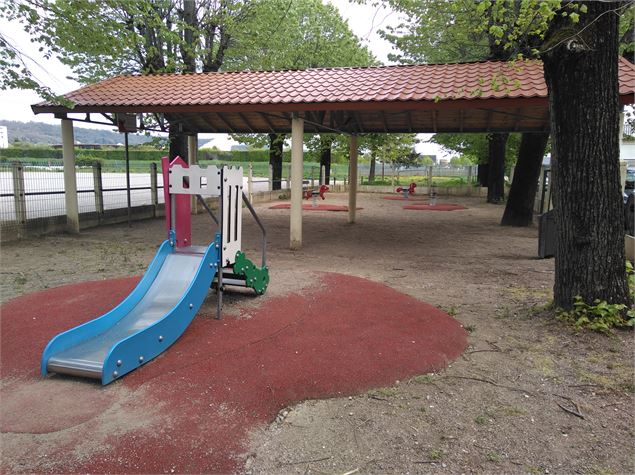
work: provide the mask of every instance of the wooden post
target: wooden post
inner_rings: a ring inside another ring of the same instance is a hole
[[[61,126],[62,143],[63,153],[64,177],[65,202],[67,221],[66,231],[70,233],[75,234],[79,233],[79,216],[77,186],[75,164],[74,139],[73,124],[71,119],[61,119]]]
[[[348,223],[354,223],[356,218],[356,199],[357,185],[358,163],[358,141],[356,135],[351,135],[349,145],[349,174],[350,178],[349,185],[349,202]]]
[[[248,199],[249,203],[253,204],[253,164],[250,162],[248,166],[248,181],[247,185],[248,191]]]
[[[472,167],[471,164],[468,168],[467,181],[468,185],[471,184],[472,180]]]
[[[326,180],[326,171],[325,166],[321,166],[320,179],[320,186],[327,184],[325,180]]]
[[[198,165],[198,139],[197,135],[187,135],[188,157],[188,165]],[[192,194],[191,199],[191,214],[198,214],[198,201],[196,196]]]
[[[21,238],[25,236],[25,227],[27,218],[25,189],[23,165],[18,161],[12,163],[13,188],[15,215],[18,233],[18,237]]]
[[[157,163],[150,163],[150,177],[151,195],[151,199],[152,205],[154,209],[153,211],[153,215],[156,219],[157,214],[158,202],[158,196],[157,173]]]
[[[433,166],[429,166],[428,169],[428,193],[430,193],[432,189],[433,183]]]
[[[95,209],[98,215],[98,219],[101,219],[101,216],[104,212],[103,192],[102,175],[102,170],[100,161],[93,164],[93,181],[94,187]]]
[[[302,244],[302,205],[303,159],[303,145],[304,123],[303,119],[294,114],[292,121],[292,146],[291,169],[291,202],[290,225],[290,249],[295,250],[300,249]]]

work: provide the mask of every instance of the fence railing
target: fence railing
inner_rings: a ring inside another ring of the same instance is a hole
[[[0,240],[5,241],[30,235],[63,230],[66,223],[66,205],[63,166],[63,160],[30,160],[23,161],[0,161]],[[128,207],[128,192],[124,161],[104,161],[85,166],[76,166],[77,198],[81,229],[100,224],[127,221],[127,213],[120,213]],[[157,163],[130,161],[130,196],[131,208],[143,212],[133,214],[132,219],[152,217],[162,213],[164,201],[163,178]],[[252,164],[247,164],[244,185],[252,202],[255,193],[273,191],[272,168],[268,165],[256,173]],[[313,186],[320,183],[319,167],[305,167],[304,186]],[[282,170],[281,190],[289,190],[290,168],[286,163]],[[339,178],[332,174],[331,183],[346,183],[346,176]]]
[[[7,240],[64,229],[66,222],[66,205],[64,184],[63,161],[58,159],[48,160],[28,160],[11,162],[0,161],[0,240]],[[120,211],[127,208],[127,185],[124,161],[105,161],[76,167],[77,198],[81,229],[99,224],[125,221],[128,216]],[[141,210],[132,219],[152,217],[162,213],[164,200],[162,175],[156,162],[130,161],[130,188],[131,208]],[[377,180],[391,180],[391,184],[402,184],[418,176],[432,184],[431,180],[446,177],[458,178],[470,184],[476,177],[476,167],[453,168],[429,167],[402,169],[388,165],[378,165],[375,175]],[[273,169],[268,163],[246,163],[213,161],[202,161],[200,165],[244,165],[244,187],[251,202],[257,193],[273,191]],[[314,164],[305,164],[303,175],[303,186],[313,188],[324,183],[325,169]],[[348,168],[341,164],[333,164],[327,185],[346,187],[348,180]],[[284,163],[282,168],[281,189],[288,190],[290,183],[290,164]],[[360,183],[368,182],[369,165],[360,165],[359,170]]]

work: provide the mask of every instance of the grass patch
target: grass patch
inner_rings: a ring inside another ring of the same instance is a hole
[[[487,455],[487,460],[494,463],[500,463],[502,460],[502,455],[496,452],[489,452]]]
[[[485,415],[478,415],[474,420],[475,423],[479,425],[483,425],[487,423],[489,419],[489,417]]]
[[[379,388],[371,390],[367,393],[368,397],[377,398],[389,398],[397,396],[399,393],[398,389],[394,388]]]
[[[443,452],[441,450],[437,449],[433,449],[428,452],[428,459],[433,461],[437,461],[441,460],[443,456]]]
[[[413,383],[420,384],[427,384],[433,382],[433,376],[429,374],[425,374],[427,375],[421,375],[413,377],[410,381]]]

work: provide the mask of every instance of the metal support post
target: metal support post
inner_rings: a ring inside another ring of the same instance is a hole
[[[248,166],[248,179],[247,184],[248,194],[248,198],[250,203],[253,203],[253,164],[250,162]]]
[[[198,139],[197,135],[187,135],[188,157],[188,165],[194,165],[198,164]],[[191,201],[191,214],[198,214],[198,201],[195,196],[192,196]]]
[[[356,201],[357,185],[358,163],[358,141],[356,135],[350,135],[349,154],[350,159],[349,164],[349,173],[350,177],[349,198],[348,223],[354,223],[356,218]]]
[[[95,205],[95,210],[98,215],[99,220],[104,212],[103,192],[102,175],[102,170],[100,161],[93,164],[93,181]]]
[[[151,198],[151,202],[154,209],[153,214],[155,218],[157,216],[158,200],[158,196],[157,173],[157,167],[156,163],[150,163],[150,176]]]
[[[24,180],[23,165],[17,161],[12,164],[13,187],[15,214],[18,231],[18,237],[25,237],[25,228],[27,216],[26,207],[25,185]]]

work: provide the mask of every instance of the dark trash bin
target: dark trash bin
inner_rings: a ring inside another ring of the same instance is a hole
[[[541,258],[553,257],[555,255],[556,237],[556,225],[554,211],[550,210],[539,217],[539,237],[538,256]]]
[[[630,194],[624,206],[625,222],[625,227],[626,233],[632,236],[635,236],[635,194]]]

